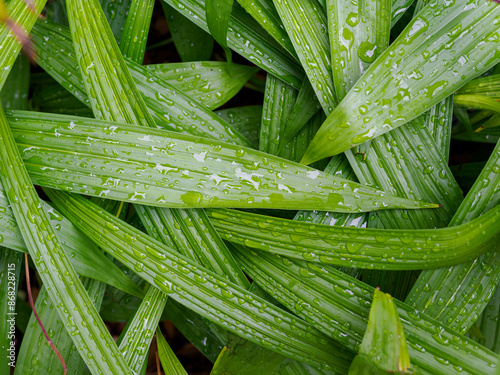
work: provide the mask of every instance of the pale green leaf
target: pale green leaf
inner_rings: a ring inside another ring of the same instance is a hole
[[[164,371],[170,375],[187,375],[187,373],[184,369],[180,363],[172,350],[165,339],[160,329],[158,327],[156,330],[156,335],[158,347],[158,355],[162,365]]]
[[[129,58],[133,61],[142,64],[148,36],[154,4],[154,0],[133,0],[129,9],[127,18],[119,44],[124,56]]]

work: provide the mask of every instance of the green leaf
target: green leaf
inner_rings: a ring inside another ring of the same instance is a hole
[[[41,200],[42,209],[46,212],[65,253],[70,260],[71,264],[79,275],[92,278],[114,286],[132,295],[142,298],[144,293],[139,289],[107,258],[102,253],[97,247],[65,218],[61,215],[52,207]],[[2,238],[2,245],[11,249],[21,252],[29,252],[22,237],[20,228],[16,221],[8,200],[6,198],[6,192],[0,183],[0,231]]]
[[[457,91],[457,95],[482,95],[494,98],[500,98],[499,90],[500,88],[500,74],[497,74],[488,76],[475,79],[469,82],[464,86]]]
[[[330,114],[337,104],[335,97],[331,67],[329,56],[330,55],[328,39],[326,14],[320,4],[315,0],[304,0],[299,3],[290,1],[275,0],[274,3],[297,54],[318,99],[322,106],[325,113]]]
[[[54,84],[52,85],[47,85],[43,87],[38,86],[35,90],[31,102],[32,110],[41,112],[45,112],[93,118],[93,111],[85,104],[72,95],[68,95],[68,92],[65,88],[58,84]]]
[[[336,154],[367,141],[407,122],[424,112],[455,91],[471,79],[479,75],[494,65],[498,60],[496,37],[497,27],[494,20],[500,13],[500,8],[488,0],[479,0],[468,5],[467,0],[460,0],[453,3],[447,3],[443,0],[439,0],[427,6],[414,18],[398,38],[371,66],[326,121],[315,137],[302,161],[305,164]],[[441,11],[436,15],[436,7]]]
[[[419,277],[406,301],[413,306],[429,315],[438,319],[459,332],[466,332],[477,318],[478,314],[487,304],[498,284],[498,279],[500,271],[496,265],[499,260],[498,242],[488,247],[484,255],[472,261],[449,268],[424,271]],[[499,208],[500,196],[498,187],[500,183],[500,143],[498,143],[474,185],[467,195],[451,221],[450,226],[470,223],[480,215],[487,211],[491,212]],[[458,294],[461,298],[457,299]]]
[[[205,6],[207,23],[210,33],[217,42],[224,50],[226,54],[227,61],[230,62],[232,58],[231,51],[228,47],[227,38],[228,29],[234,0],[205,0]]]
[[[247,289],[250,284],[224,243],[220,238],[203,210],[189,210],[153,208],[139,205],[136,208],[143,224],[145,224],[150,235],[155,233],[153,237],[187,257],[222,277]]]
[[[430,109],[428,113],[428,117],[426,122],[426,126],[429,132],[432,136],[434,138],[436,147],[440,150],[441,154],[444,158],[445,162],[448,162],[449,158],[453,113],[453,94]]]
[[[211,362],[214,363],[223,347],[223,345],[217,336],[213,333],[215,324],[191,310],[176,302],[172,299],[169,299],[167,303],[166,310],[168,318],[181,333]]]
[[[0,21],[0,89],[2,89],[9,74],[16,60],[21,49],[22,45],[18,40],[19,35],[16,37],[12,30],[12,25]],[[26,37],[31,30],[40,13],[45,6],[46,0],[32,0],[29,8],[24,0],[10,0],[6,6],[6,16],[16,24],[18,29],[23,31],[23,37]],[[22,41],[27,43],[27,40]]]
[[[160,319],[167,300],[166,294],[162,291],[154,287],[150,287],[135,314],[131,322],[128,324],[119,346],[122,355],[127,364],[134,373],[139,373],[144,364],[148,362],[149,347],[154,336],[154,331],[157,326]]]
[[[9,109],[28,110],[28,95],[30,83],[30,64],[28,60],[24,55],[20,54],[16,60],[8,77],[0,93],[0,99],[5,109]]]
[[[126,374],[131,373],[121,358],[115,343],[104,325],[63,250],[46,213],[43,209],[37,194],[30,180],[2,109],[0,109],[0,141],[1,179],[27,247],[43,282],[47,287],[51,300],[55,305],[61,319],[68,328],[72,338],[89,368],[98,371],[114,372]]]
[[[414,0],[395,0],[392,2],[391,17],[391,28],[394,26],[411,6],[414,2]]]
[[[371,141],[370,146],[361,154],[356,154],[350,151],[345,153],[361,183],[379,188],[392,194],[404,196],[409,199],[438,202],[442,205],[439,209],[422,212],[408,212],[397,210],[392,210],[382,214],[380,218],[387,228],[414,229],[441,227],[447,226],[452,217],[462,200],[462,193],[448,167],[447,162],[435,144],[434,139],[427,130],[427,123],[423,121],[426,116],[421,116],[403,128],[396,129]],[[432,119],[427,116],[428,121]]]
[[[46,374],[63,374],[63,369],[58,358],[47,342],[38,322],[33,314],[31,314],[30,320],[23,338],[16,364],[16,373],[21,374],[27,373]],[[51,300],[46,288],[42,287],[36,301],[35,308],[50,338],[64,359],[70,374],[81,374],[86,367],[85,363],[79,353],[57,312],[56,308]],[[105,285],[94,280],[88,279],[83,279],[82,282],[97,310],[99,310],[105,290]]]
[[[109,25],[116,40],[120,41],[125,28],[125,25],[127,20],[127,16],[133,0],[100,0],[101,6],[103,10]]]
[[[304,77],[304,73],[301,67],[291,55],[287,52],[273,39],[269,35],[242,7],[235,3],[232,10],[227,36],[228,46],[240,55],[272,74],[293,86],[297,88],[301,85]],[[208,32],[208,28],[206,19],[205,4],[203,0],[162,0],[177,10],[187,18],[204,30]]]
[[[250,277],[265,290],[292,311],[321,329],[336,341],[345,345],[352,350],[358,351],[365,332],[374,289],[359,281],[331,267],[289,259],[272,254],[256,253],[243,248],[234,253]],[[430,374],[443,374],[454,373],[458,367],[460,372],[478,375],[490,373],[497,363],[496,355],[488,350],[477,346],[474,342],[454,332],[449,328],[403,303],[395,300],[404,330],[412,363]]]
[[[487,96],[479,95],[469,95],[464,94],[460,95],[454,95],[454,104],[455,106],[469,109],[484,110],[500,112],[500,102]]]
[[[222,109],[214,112],[241,133],[244,137],[250,141],[254,148],[258,148],[261,122],[263,109],[262,106],[246,106],[242,107],[238,107]]]
[[[294,221],[232,210],[208,210],[207,213],[222,237],[228,241],[293,258],[348,267],[402,270],[421,269],[442,267],[471,260],[487,250],[497,240],[500,233],[500,206],[473,221],[456,227],[425,230],[368,229],[360,228],[340,227]]]
[[[55,0],[48,3],[45,8],[45,12],[46,18],[52,21],[62,24],[66,26],[68,25],[65,0]]]
[[[366,331],[364,335],[358,355],[354,360],[349,370],[349,375],[368,374],[407,373],[410,368],[410,359],[403,329],[398,314],[397,310],[390,295],[382,292],[378,289],[375,289]]]
[[[337,101],[340,102],[346,95],[365,71],[387,47],[389,43],[391,0],[353,2],[346,0],[328,0],[328,24],[333,72],[333,79]]]
[[[179,255],[173,250],[143,234],[143,233],[101,210],[90,202],[78,195],[51,190],[46,192],[59,209],[63,209],[66,216],[103,248],[150,283],[165,292],[174,299],[215,323],[248,340],[285,355],[320,366],[327,364],[334,366],[345,366],[350,354],[330,342],[319,332],[315,331],[313,327],[270,304],[185,257]]]
[[[291,113],[290,114],[286,123],[282,141],[279,142],[285,144],[292,139],[313,116],[320,110],[321,106],[315,94],[310,82],[305,79],[299,91],[299,92]]]
[[[95,117],[126,123],[147,126],[154,126],[154,121],[143,101],[127,68],[110,28],[104,18],[99,3],[95,0],[91,1],[75,0],[67,0],[68,16],[74,47],[87,93],[90,93],[89,98]],[[122,85],[114,85],[112,81],[108,81],[103,77],[121,75]],[[99,82],[99,90],[92,86],[92,82]]]
[[[187,375],[187,373],[182,366],[172,350],[165,339],[160,329],[158,327],[156,330],[156,335],[158,347],[158,355],[162,365],[164,371],[169,374],[174,375]]]
[[[477,327],[478,331],[481,336],[475,339],[477,342],[483,345],[487,348],[498,354],[500,351],[500,343],[499,339],[500,329],[498,318],[500,311],[500,288],[497,287],[491,299],[483,311],[476,323],[473,327]]]
[[[0,338],[0,348],[3,354],[0,358],[0,371],[5,374],[9,374],[13,363],[17,361],[15,353],[16,325],[16,298],[20,280],[21,268],[23,264],[23,257],[21,253],[1,247],[0,248],[0,330],[3,334]]]
[[[494,115],[489,119],[480,125],[480,127],[474,132],[481,132],[485,129],[489,129],[496,128],[500,126],[500,116],[498,113]],[[496,105],[500,105],[500,103],[499,102],[495,102]]]
[[[215,362],[210,375],[225,375],[245,373],[246,374],[257,374],[262,375],[271,374],[275,374],[278,367],[287,358],[282,355],[246,340],[240,337],[234,336],[228,336],[227,342]],[[277,306],[279,304],[256,284],[252,283],[248,290],[267,301]]]
[[[129,9],[127,18],[119,44],[124,56],[129,58],[136,63],[142,64],[148,36],[154,4],[154,0],[133,0]]]
[[[296,57],[296,53],[292,43],[287,33],[286,32],[281,20],[272,0],[260,0],[257,2],[250,0],[238,0],[238,3],[262,26],[279,44],[293,56]]]
[[[157,125],[171,130],[182,131],[211,138],[225,139],[229,142],[234,142],[248,145],[247,141],[227,124],[202,105],[197,103],[190,97],[156,76],[157,70],[149,71],[147,68],[129,61],[128,66],[142,93],[143,100],[147,103],[149,110]],[[68,30],[47,22],[39,22],[34,29],[33,37],[37,52],[40,56],[39,63],[59,82],[84,103],[90,105],[86,90],[82,84],[80,70],[75,55]],[[205,90],[196,86],[200,83],[205,84],[195,73],[192,80],[187,80],[188,86],[196,87],[195,91],[202,91],[205,96],[217,96],[217,91]],[[177,68],[189,70],[193,72],[201,65],[191,63],[187,69],[185,64]],[[126,110],[124,106],[116,107],[114,101],[110,100],[106,108],[117,110]],[[105,65],[107,69],[106,75],[113,72],[114,66],[107,61]],[[236,78],[231,82],[239,88],[245,83]],[[248,77],[249,71],[255,72],[251,67],[243,69],[243,76]],[[200,63],[206,66],[206,70],[214,69],[213,63]],[[181,77],[176,73],[171,76],[171,80],[177,80]],[[119,51],[115,47],[113,54],[117,60]],[[231,98],[223,95],[216,100],[227,100]],[[241,66],[235,66],[233,70],[241,72]],[[131,101],[138,101],[140,96],[136,98],[132,94]],[[104,98],[100,97],[101,101],[107,102]],[[234,85],[230,92],[235,92]],[[209,80],[209,87],[213,80]],[[58,56],[57,61],[53,56]],[[216,75],[219,70],[214,70]],[[64,61],[61,67],[60,61]],[[131,92],[136,93],[136,89]],[[113,93],[112,89],[109,94]]]
[[[163,2],[162,4],[168,23],[170,32],[177,51],[182,61],[186,62],[195,61],[202,61],[209,60],[212,54],[214,41],[213,37],[197,26],[172,7]]]
[[[293,106],[297,97],[297,91],[287,84],[271,75],[267,75],[265,92],[261,126],[260,127],[259,150],[270,154],[277,155],[279,150],[279,145],[281,141],[288,118],[292,111]]]
[[[450,167],[450,169],[454,175],[462,189],[466,191],[470,190],[475,182],[479,176],[485,165],[485,162],[473,162],[475,163],[470,163],[455,165]]]
[[[357,212],[393,208],[432,208],[436,205],[411,201],[388,195],[376,189],[368,187],[254,150],[217,141],[154,129],[144,129],[134,126],[88,119],[55,115],[16,112],[10,119],[11,125],[33,179],[37,184],[86,194],[150,205],[177,208],[226,207],[241,207],[328,210],[342,212]]]
[[[158,64],[146,66],[147,72],[153,73],[158,77],[208,108],[213,109],[220,107],[237,94],[248,80],[260,69],[257,68],[233,63],[229,64],[225,62],[213,61],[198,61],[200,62]],[[135,82],[140,86],[151,84],[147,81],[148,75],[144,78]]]

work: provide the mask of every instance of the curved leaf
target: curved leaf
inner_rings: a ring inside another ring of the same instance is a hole
[[[157,77],[153,66],[151,71],[144,67],[128,60],[128,67],[147,106],[157,125],[171,130],[182,131],[211,138],[225,139],[229,142],[248,144],[246,140],[223,121],[202,105],[197,103],[193,99],[161,79]],[[82,78],[69,33],[67,29],[49,22],[45,21],[37,23],[32,33],[37,52],[40,56],[39,63],[62,85],[80,100],[90,106],[88,96]],[[115,75],[113,65],[106,61],[105,69],[99,66],[99,70],[106,70],[108,74]],[[109,109],[120,109],[110,100],[106,100],[100,95],[100,100],[107,104]],[[213,92],[209,89],[205,96],[218,96],[217,91]],[[197,78],[195,73],[193,79],[194,87],[201,77]],[[190,64],[190,71],[194,70],[200,66],[195,64],[193,68]],[[119,51],[115,50],[113,54],[117,60]],[[207,69],[213,69],[211,63],[208,63]],[[242,84],[239,79],[235,79],[236,84]],[[229,99],[221,94],[217,101],[222,98]],[[241,69],[237,66],[233,68],[236,72]],[[179,79],[180,77],[174,75],[172,79]],[[138,101],[133,96],[130,101]],[[244,70],[244,74],[248,74],[248,69]],[[111,90],[108,94],[116,95]],[[192,80],[187,80],[188,86]],[[128,107],[120,106],[124,110]],[[186,69],[185,65],[180,69]]]
[[[329,49],[326,14],[320,4],[315,0],[302,0],[301,2],[281,0],[273,0],[277,10],[281,18],[292,43],[310,82],[325,113],[329,114],[337,104],[335,97],[330,61],[329,57],[330,53]]]
[[[21,35],[15,35],[12,28],[14,23],[17,30],[21,33],[23,38],[27,38],[27,36],[45,5],[46,0],[32,0],[29,7],[24,0],[10,0],[7,5],[3,3],[6,13],[0,23],[0,89],[2,88],[16,60],[23,44],[16,39]]]
[[[366,328],[374,288],[337,270],[327,266],[320,266],[307,262],[294,260],[270,254],[256,253],[242,248],[235,253],[250,277],[265,290],[293,312],[319,327],[332,338],[353,350],[358,351]],[[498,360],[495,354],[488,350],[480,347],[471,340],[454,332],[449,328],[403,303],[395,300],[395,304],[403,326],[412,362],[425,373],[439,375],[458,372],[478,375],[489,374],[496,366]]]
[[[275,40],[270,38],[269,34],[242,8],[238,4],[234,4],[229,25],[227,37],[229,47],[248,60],[265,70],[286,82],[294,87],[299,88],[304,77],[304,73],[302,69],[295,59],[278,44]],[[163,0],[193,22],[206,31],[208,31],[205,8],[205,4],[203,0]]]

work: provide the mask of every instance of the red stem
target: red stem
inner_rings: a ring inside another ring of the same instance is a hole
[[[59,359],[63,367],[64,371],[64,375],[68,374],[67,373],[67,367],[65,362],[62,356],[57,349],[48,335],[41,321],[35,308],[33,300],[31,291],[29,271],[28,262],[28,256],[25,252],[25,264],[26,274],[27,288],[30,304],[36,319],[48,343]]]

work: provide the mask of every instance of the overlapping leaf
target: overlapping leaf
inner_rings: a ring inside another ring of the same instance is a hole
[[[371,66],[327,120],[317,134],[303,159],[305,164],[339,153],[369,140],[392,129],[404,124],[419,115],[498,62],[498,26],[495,20],[500,12],[500,8],[494,3],[488,0],[473,1],[461,0],[455,2],[435,1],[426,6],[408,25],[405,30],[399,37]],[[439,17],[435,14],[439,8]]]

